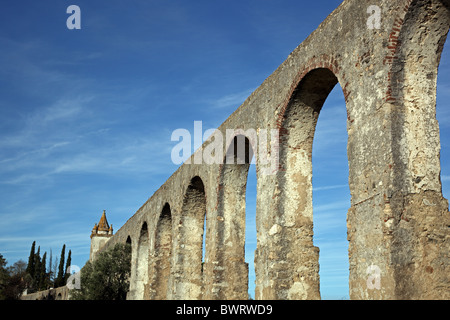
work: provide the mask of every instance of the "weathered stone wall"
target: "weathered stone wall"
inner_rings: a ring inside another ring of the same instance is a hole
[[[349,175],[351,203],[347,216],[350,271],[350,299],[448,299],[450,294],[449,274],[450,222],[447,199],[442,198],[439,155],[439,130],[435,115],[437,67],[450,24],[450,0],[380,0],[376,3],[381,9],[381,29],[367,28],[369,0],[346,0],[328,17],[218,129],[226,136],[226,129],[243,129],[253,149],[257,147],[247,133],[255,129],[259,140],[263,138],[260,129],[278,129],[279,139],[269,137],[268,153],[278,153],[277,171],[270,175],[263,164],[257,162],[257,248],[255,256],[256,280],[256,299],[320,299],[319,250],[313,244],[312,177],[311,155],[315,126],[325,99],[336,83],[342,86],[347,108]],[[119,242],[132,242],[132,272],[129,299],[247,299],[248,267],[244,259],[245,190],[248,168],[247,161],[242,164],[184,164],[173,174],[106,244],[105,249]],[[368,285],[368,270],[375,270],[380,285],[377,289]],[[201,259],[203,228],[206,218],[206,256],[203,264]],[[224,155],[234,141],[229,138],[224,145]],[[191,162],[201,156],[200,148],[191,158]],[[211,141],[206,141],[202,148],[206,148]],[[277,141],[280,149],[272,148]]]
[[[105,236],[97,236],[95,237],[91,237],[90,257],[89,260],[92,261],[97,257],[98,252],[105,244],[108,240],[109,238]]]
[[[68,287],[64,286],[60,287],[51,289],[28,294],[24,295],[22,295],[20,299],[23,300],[69,300],[69,293],[70,291]]]

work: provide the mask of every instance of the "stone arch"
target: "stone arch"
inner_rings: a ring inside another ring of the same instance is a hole
[[[154,271],[152,275],[153,279],[152,288],[152,299],[159,300],[164,300],[168,298],[169,281],[171,269],[172,245],[172,215],[169,203],[165,203],[160,215],[156,226],[154,256]]]
[[[148,294],[148,282],[149,276],[148,272],[149,266],[149,235],[147,222],[143,222],[142,226],[140,230],[140,234],[137,246],[136,259],[136,265],[135,286],[134,299],[139,300],[145,299],[149,299]]]
[[[390,132],[392,159],[392,174],[390,187],[386,194],[385,211],[389,213],[388,221],[392,240],[389,249],[390,262],[383,271],[393,285],[389,295],[398,299],[416,299],[426,296],[430,299],[441,299],[448,296],[448,287],[439,285],[448,281],[449,267],[444,267],[439,257],[445,256],[449,243],[442,235],[447,234],[450,218],[448,214],[448,201],[443,198],[440,177],[440,150],[439,125],[436,116],[437,77],[441,54],[446,40],[450,25],[450,0],[409,0],[395,21],[389,38],[391,51],[384,61],[390,65],[389,84],[386,94],[386,106],[391,110],[391,125]],[[432,242],[431,238],[440,240]],[[422,230],[428,230],[426,235]]]
[[[325,67],[311,70],[302,79],[292,94],[283,117],[282,128],[280,135],[280,162],[283,169],[279,177],[284,186],[280,201],[280,211],[284,214],[280,217],[279,225],[274,224],[271,230],[276,238],[279,232],[281,239],[295,239],[288,245],[282,245],[283,251],[277,254],[281,257],[289,257],[289,251],[296,247],[302,246],[302,251],[291,263],[298,268],[303,268],[302,272],[294,271],[292,275],[284,271],[280,280],[290,289],[284,293],[288,299],[315,299],[320,298],[319,263],[319,249],[313,245],[313,217],[312,194],[312,149],[317,121],[323,105],[330,92],[339,81],[333,71]]]
[[[250,164],[252,160],[256,143],[256,130],[247,131],[239,130],[237,134],[232,137],[227,147],[226,157],[221,167],[220,174],[217,217],[213,221],[215,233],[214,254],[215,267],[214,278],[214,299],[248,299],[248,265],[245,261],[245,228],[246,206],[245,202],[247,179]]]
[[[264,251],[259,249],[254,263],[259,264],[256,275],[257,281],[256,298],[283,299],[320,299],[319,274],[319,250],[313,244],[312,179],[312,147],[316,123],[321,109],[328,95],[339,81],[332,69],[324,66],[308,70],[293,89],[280,120],[279,156],[280,166],[276,179],[277,189],[280,193],[276,207],[276,211],[270,219],[258,223],[258,228],[265,231],[258,231],[258,248],[264,247]],[[345,83],[342,88],[346,87]]]
[[[178,237],[176,257],[176,270],[174,275],[175,287],[175,299],[193,299],[198,300],[202,299],[203,293],[203,265],[202,261],[203,253],[203,246],[204,228],[206,213],[206,200],[205,187],[202,180],[199,176],[195,176],[190,182],[186,190],[183,201],[181,215],[178,228]]]
[[[130,285],[129,286],[127,294],[127,300],[134,298],[132,296],[131,289],[134,285],[132,279],[133,281],[133,277],[135,265],[133,262],[134,261],[133,258],[134,252],[133,254],[132,240],[130,235],[128,235],[126,239],[125,244],[130,246],[131,253],[130,256],[131,264],[130,262],[131,268],[129,278]]]
[[[392,137],[392,148],[394,164],[398,169],[394,173],[393,181],[394,189],[405,192],[419,192],[424,189],[429,190],[440,191],[441,187],[439,176],[440,167],[439,160],[440,156],[439,127],[435,116],[438,66],[450,24],[450,0],[409,0],[404,12],[397,18],[389,38],[391,51],[384,61],[390,63],[389,84],[386,94],[386,102],[397,107],[393,108]]]

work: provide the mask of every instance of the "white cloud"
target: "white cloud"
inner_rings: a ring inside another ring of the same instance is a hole
[[[318,187],[313,187],[313,191],[324,191],[328,190],[344,188],[348,188],[348,185],[346,184],[340,184],[338,185],[334,185]]]
[[[77,117],[81,113],[83,109],[82,105],[92,100],[92,96],[88,98],[62,99],[55,102],[54,104],[47,108],[35,118],[31,120],[42,126],[48,125],[49,123],[57,121],[72,120]]]
[[[348,208],[350,204],[350,202],[346,200],[341,200],[333,202],[319,205],[314,206],[314,213],[319,213],[321,214],[331,212],[337,209],[341,210],[342,209]]]
[[[346,157],[346,149],[348,137],[346,125],[347,125],[347,119],[345,102],[343,96],[341,102],[335,93],[330,101],[327,100],[321,111],[315,130],[313,146],[313,162],[314,164],[314,159],[327,158],[343,155]]]
[[[255,88],[251,89],[249,89],[236,93],[229,94],[216,99],[209,102],[208,104],[213,108],[217,109],[229,107],[234,107],[234,109],[236,109],[250,96],[253,91],[255,91]]]
[[[172,145],[170,140],[159,136],[139,139],[134,137],[121,136],[113,137],[103,134],[106,131],[100,131],[96,133],[89,133],[84,136],[73,137],[73,142],[62,142],[38,149],[22,152],[13,157],[1,160],[2,165],[0,172],[9,177],[1,181],[5,184],[22,184],[55,179],[57,174],[70,173],[92,173],[112,176],[117,175],[141,175],[147,173],[161,173],[165,171],[169,174],[176,168],[171,162],[170,155]],[[99,140],[94,142],[91,140]]]
[[[18,245],[22,243],[26,243],[31,245],[32,242],[36,240],[38,242],[44,242],[48,244],[57,244],[61,243],[61,240],[71,242],[86,242],[86,238],[88,238],[85,233],[55,233],[54,234],[43,236],[39,236],[38,240],[35,236],[16,236],[4,237],[0,238],[0,243],[14,243]]]
[[[17,185],[28,184],[36,181],[40,181],[41,183],[45,181],[49,178],[47,174],[39,174],[32,173],[28,174],[20,174],[9,179],[2,180],[0,183],[5,184],[13,185]]]
[[[90,240],[88,232],[79,233],[55,232],[45,235],[35,233],[29,236],[16,236],[12,235],[3,237],[0,238],[0,246],[8,249],[1,252],[7,260],[9,265],[11,265],[19,259],[26,260],[30,251],[33,241],[36,241],[36,251],[38,246],[40,247],[40,253],[42,258],[43,253],[47,251],[47,264],[50,257],[50,249],[52,253],[52,259],[59,258],[63,244],[66,245],[65,257],[67,258],[69,249],[71,251],[72,263],[82,267],[89,257]]]

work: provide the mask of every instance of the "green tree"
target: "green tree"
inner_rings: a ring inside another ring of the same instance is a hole
[[[28,274],[32,277],[34,277],[35,271],[35,241],[33,241],[30,253],[28,260],[27,270],[26,270]]]
[[[51,286],[52,280],[52,249],[50,249],[50,253],[48,265],[48,276],[47,274],[48,280],[48,286]]]
[[[64,280],[65,272],[64,268],[65,254],[65,243],[62,248],[61,255],[59,263],[58,275],[55,281],[55,287],[65,286]]]
[[[66,264],[64,280],[64,284],[66,284],[69,277],[70,277],[70,273],[66,272],[68,271],[70,266],[71,266],[71,250],[69,250],[68,255],[67,261]]]
[[[6,299],[5,291],[8,283],[9,278],[9,274],[6,268],[7,263],[6,258],[5,260],[1,254],[0,255],[0,300],[2,300]]]
[[[35,258],[34,262],[35,266],[34,267],[34,272],[32,276],[31,274],[31,278],[33,279],[31,286],[31,290],[34,291],[38,291],[40,290],[39,286],[41,271],[42,266],[40,254],[40,246],[38,246],[38,249],[34,256]]]
[[[12,275],[23,275],[27,273],[26,268],[27,268],[27,264],[21,259],[20,259],[11,266],[8,268],[8,272]]]
[[[73,290],[72,295],[72,300],[125,300],[129,287],[129,281],[131,266],[131,245],[127,244],[117,244],[112,248],[100,253],[94,262],[88,261],[85,266],[81,269],[80,282],[81,286],[81,290]]]
[[[55,287],[56,287],[55,282],[56,284],[57,270],[58,263],[58,259],[56,256],[53,261],[52,255],[52,251],[50,248],[50,256],[48,269],[49,271],[49,278],[50,286]]]
[[[42,259],[40,268],[40,272],[38,286],[38,290],[46,290],[48,285],[46,267],[46,258],[47,252],[45,252]]]
[[[26,268],[27,264],[23,260],[19,260],[12,266],[8,268],[8,273],[9,273],[7,281],[2,293],[2,298],[8,300],[18,300],[24,291],[25,289],[29,287],[32,280],[30,275],[26,272]]]

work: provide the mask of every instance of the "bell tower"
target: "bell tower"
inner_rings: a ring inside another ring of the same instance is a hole
[[[95,224],[92,230],[90,238],[91,238],[90,257],[90,261],[94,260],[98,251],[101,249],[113,234],[113,230],[112,225],[110,227],[106,218],[106,213],[103,209],[103,213],[98,224]]]

